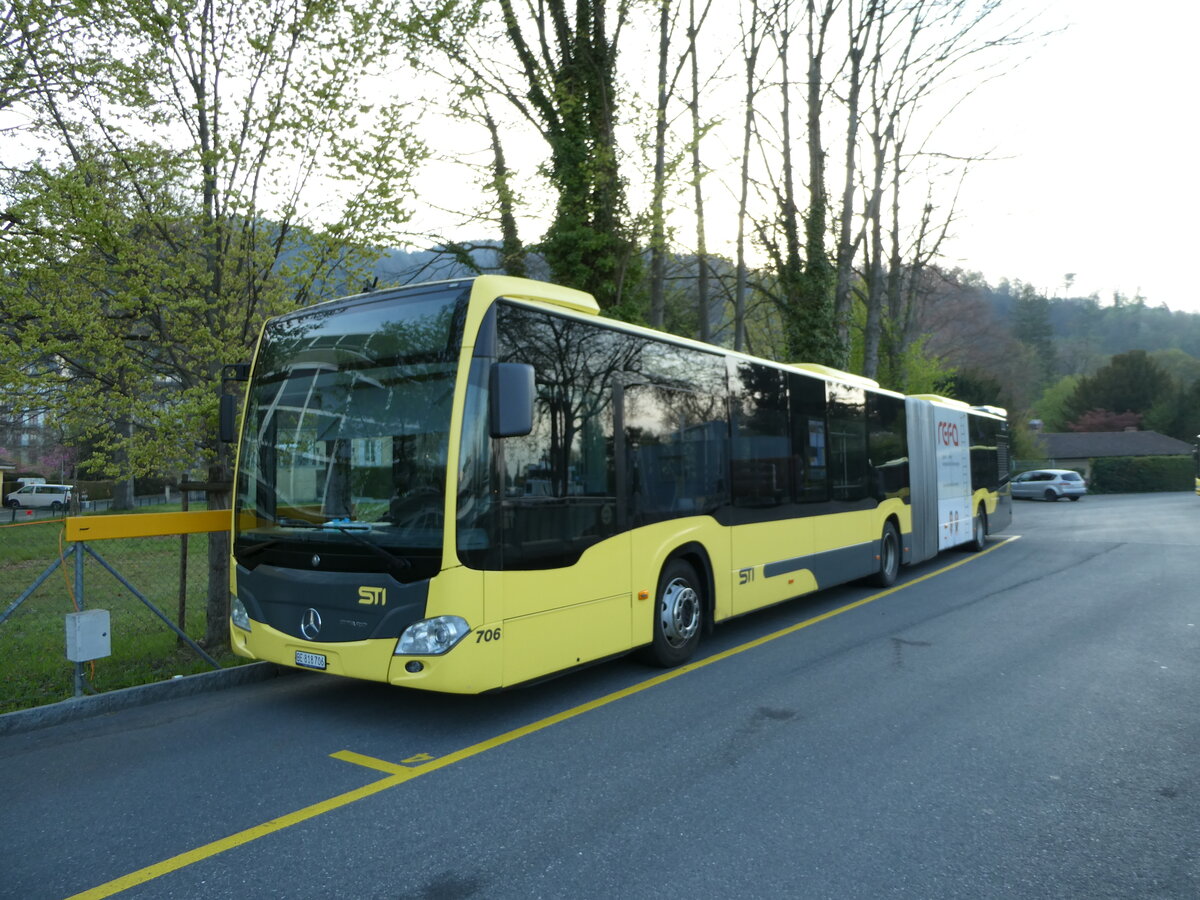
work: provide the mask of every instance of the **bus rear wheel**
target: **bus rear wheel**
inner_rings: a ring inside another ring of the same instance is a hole
[[[972,527],[972,536],[970,541],[963,548],[970,552],[978,552],[983,550],[986,545],[987,527],[987,518],[985,508],[981,505],[978,509],[976,514],[973,518]]]
[[[900,549],[899,534],[891,521],[885,523],[879,545],[879,570],[870,579],[872,584],[879,587],[889,587],[895,582],[898,576],[900,564]]]
[[[692,657],[698,645],[705,607],[702,583],[694,568],[682,559],[672,559],[664,568],[659,580],[653,615],[653,639],[645,654],[646,660],[652,664],[667,668],[679,665]]]

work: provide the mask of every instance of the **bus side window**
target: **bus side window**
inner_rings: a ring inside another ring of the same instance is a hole
[[[828,462],[826,424],[826,397],[824,380],[794,373],[789,376],[789,384],[792,442],[792,458],[796,500],[800,502],[822,502],[828,500]]]
[[[865,398],[865,392],[860,388],[830,383],[828,387],[829,397],[829,432],[832,498],[836,501],[857,501],[868,497]]]
[[[870,469],[870,493],[878,501],[890,498],[907,498],[909,494],[909,475],[907,437],[904,400],[884,394],[869,393],[867,397],[868,429],[868,445]]]
[[[771,507],[790,502],[792,495],[792,455],[788,430],[788,398],[785,373],[779,369],[754,363],[737,362],[732,373],[733,439],[731,459],[733,504],[745,507]]]
[[[710,513],[724,501],[725,437],[724,405],[719,398],[676,387],[635,383],[624,390],[624,412],[633,525],[641,525],[680,516]]]

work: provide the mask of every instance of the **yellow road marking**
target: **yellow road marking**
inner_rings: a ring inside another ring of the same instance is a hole
[[[414,770],[410,767],[405,765],[392,763],[347,750],[343,750],[330,754],[330,757],[368,768],[384,772],[391,775],[403,775],[410,778]]]
[[[334,758],[388,773],[388,777],[180,854],[75,895],[67,900],[98,900],[147,882],[321,815],[343,807],[424,775],[444,768],[612,703],[850,611],[964,565],[1015,541],[1020,536],[1010,536],[993,546],[929,573],[734,647],[671,670],[651,678],[419,765],[409,766],[393,763],[345,750],[330,754]],[[427,755],[420,754],[409,759],[416,760]]]

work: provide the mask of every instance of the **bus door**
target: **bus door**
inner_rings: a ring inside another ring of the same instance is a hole
[[[548,355],[534,360],[538,390],[530,434],[493,440],[493,532],[497,545],[485,576],[485,602],[489,616],[502,615],[505,684],[514,684],[627,650],[630,630],[629,535],[618,528],[612,390],[603,379],[584,380],[565,358],[554,362]]]
[[[777,368],[739,360],[730,366],[731,398],[731,503],[729,510],[732,543],[731,580],[732,612],[738,614],[796,596],[815,589],[812,521],[806,514],[803,491],[810,473],[826,471],[823,381],[792,376],[797,385],[788,385],[788,375]],[[817,403],[789,410],[789,396],[802,397],[796,386],[816,389]]]

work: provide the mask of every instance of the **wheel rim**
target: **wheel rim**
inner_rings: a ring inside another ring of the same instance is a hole
[[[684,578],[675,578],[668,584],[663,592],[659,606],[659,622],[662,635],[670,646],[677,648],[687,643],[698,631],[700,619],[700,606],[698,594]]]
[[[975,522],[975,540],[977,544],[981,546],[985,543],[986,537],[986,531],[985,522],[982,514],[976,517]]]

